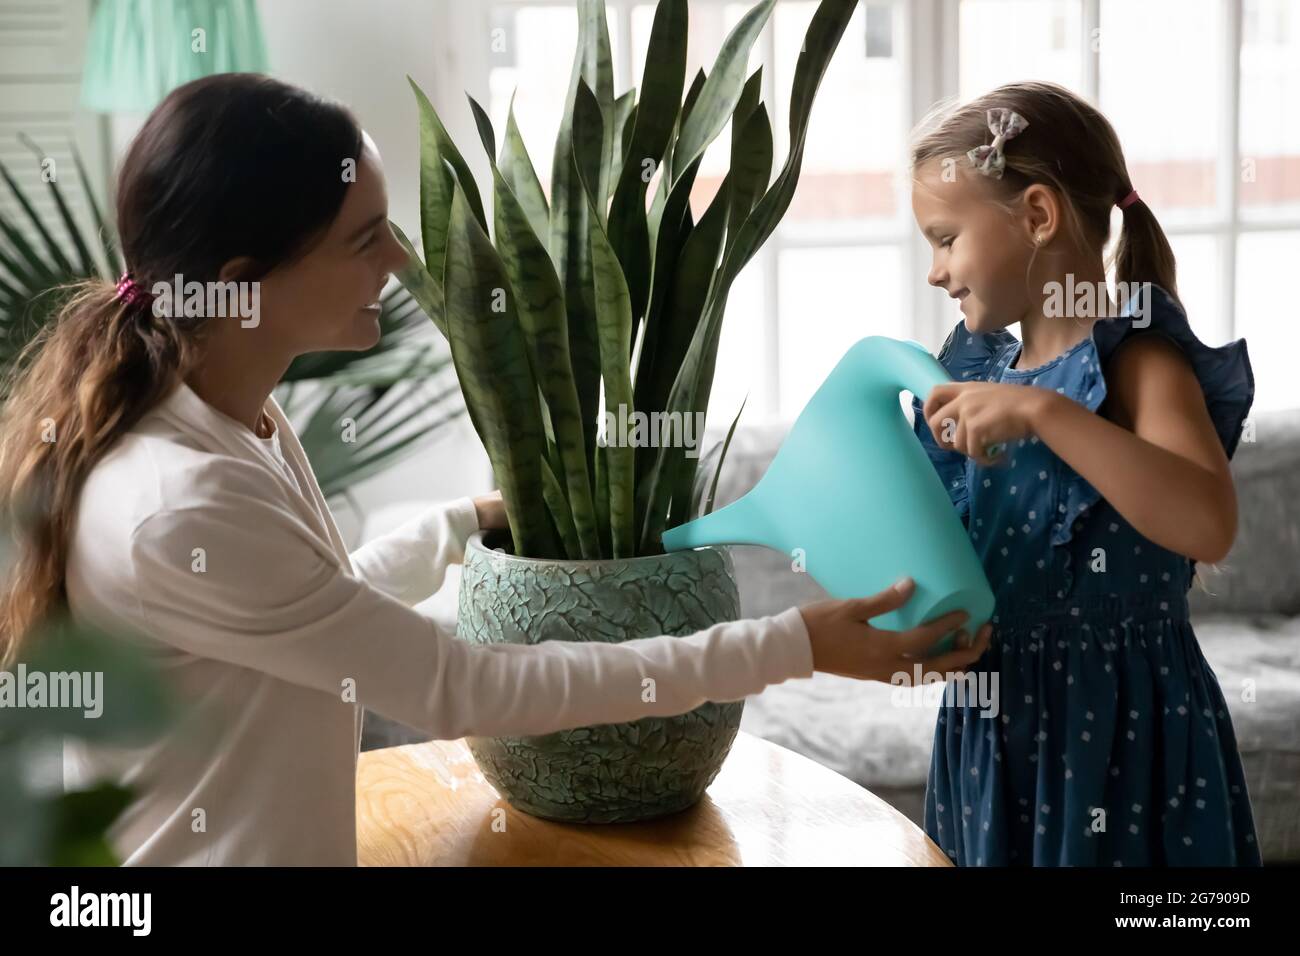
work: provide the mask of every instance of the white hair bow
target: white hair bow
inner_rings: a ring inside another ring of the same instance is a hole
[[[992,144],[980,146],[970,150],[966,154],[972,165],[983,174],[998,179],[1002,178],[1005,167],[1004,144],[1024,131],[1028,124],[1024,117],[1010,109],[997,108],[986,111],[988,126],[994,137]]]

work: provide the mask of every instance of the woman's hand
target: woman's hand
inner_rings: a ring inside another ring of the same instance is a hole
[[[970,457],[983,466],[993,465],[1001,456],[988,457],[988,451],[994,446],[1023,438],[1033,433],[1042,410],[1058,394],[1042,388],[983,382],[952,383],[935,385],[924,403],[923,414],[939,447],[950,448]]]
[[[498,490],[473,498],[480,530],[499,530],[508,528],[508,523],[502,493]]]
[[[991,626],[986,624],[972,643],[966,631],[959,632],[955,650],[929,659],[925,655],[938,640],[961,625],[969,617],[964,611],[956,611],[908,631],[898,632],[878,629],[870,625],[870,619],[901,607],[911,598],[915,585],[909,577],[886,591],[869,598],[819,602],[799,608],[810,635],[815,670],[854,678],[891,682],[900,674],[908,685],[913,683],[915,663],[922,662],[924,671],[947,675],[960,672],[978,659],[988,647],[992,632]]]

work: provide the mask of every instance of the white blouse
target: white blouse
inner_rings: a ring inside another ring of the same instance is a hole
[[[66,787],[110,779],[134,788],[136,797],[108,832],[113,848],[127,864],[204,864],[355,865],[355,777],[363,706],[442,740],[474,735],[536,735],[573,727],[682,713],[708,701],[734,701],[813,670],[808,634],[797,608],[763,619],[719,624],[687,637],[652,637],[619,644],[547,642],[537,646],[470,646],[411,607],[433,595],[478,525],[469,497],[436,507],[349,555],[293,429],[272,397],[265,407],[277,430],[264,440],[181,385],[127,433],[92,470],[82,491],[66,568],[70,611],[141,644],[158,664],[180,708],[166,734],[146,746],[111,749],[68,740],[63,750]],[[656,701],[642,701],[642,679],[655,679]]]

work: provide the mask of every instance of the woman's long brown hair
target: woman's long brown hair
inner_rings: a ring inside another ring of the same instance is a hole
[[[355,118],[343,107],[261,74],[220,74],[179,86],[153,111],[130,145],[118,176],[115,208],[122,254],[131,277],[148,291],[156,282],[218,281],[223,265],[243,256],[252,264],[238,280],[254,281],[305,252],[336,216],[346,192],[345,160],[358,160],[363,138]],[[0,668],[12,665],[39,629],[66,613],[65,566],[80,494],[88,473],[110,448],[177,385],[198,357],[207,318],[155,314],[147,299],[130,306],[118,299],[113,282],[96,278],[65,290],[66,300],[55,318],[31,340],[5,378],[0,424],[0,497],[17,553],[0,596]]]

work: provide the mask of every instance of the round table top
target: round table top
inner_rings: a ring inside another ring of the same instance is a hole
[[[824,766],[763,739],[741,732],[717,778],[697,805],[666,818],[631,824],[581,825],[544,821],[512,808],[481,775],[464,740],[428,742],[361,753],[357,772],[357,820],[358,864],[366,866],[563,865],[591,866],[722,865],[768,866],[857,865],[951,866],[949,859],[914,823],[877,796]]]

